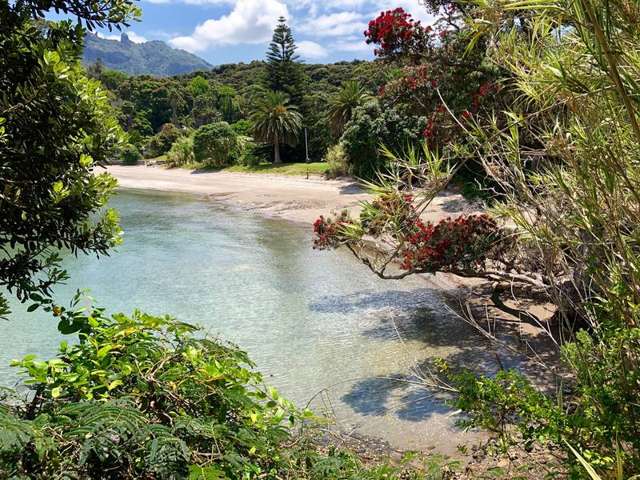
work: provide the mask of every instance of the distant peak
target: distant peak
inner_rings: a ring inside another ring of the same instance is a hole
[[[129,39],[128,35],[124,32],[122,32],[121,37],[121,43],[126,44],[132,44],[133,42]]]

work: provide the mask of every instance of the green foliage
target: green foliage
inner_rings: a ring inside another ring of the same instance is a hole
[[[19,2],[0,5],[0,91],[0,220],[0,286],[16,294],[21,301],[38,301],[51,294],[51,287],[66,276],[59,266],[59,249],[67,249],[73,252],[97,252],[103,254],[119,242],[120,232],[115,212],[105,209],[106,202],[115,185],[115,180],[107,174],[94,174],[95,167],[115,158],[124,140],[120,126],[112,114],[106,93],[97,82],[86,78],[78,61],[83,30],[66,22],[38,26],[29,16],[36,10],[49,8],[50,2]],[[59,2],[58,7],[85,13],[87,22],[111,22],[132,11],[129,2],[105,2],[101,11],[93,11],[91,6]]]
[[[194,145],[193,136],[189,135],[178,138],[171,147],[167,155],[167,165],[171,167],[177,167],[189,165],[195,162]]]
[[[377,101],[373,100],[361,107],[355,109],[352,118],[346,125],[341,141],[349,158],[351,172],[359,178],[372,179],[376,177],[377,173],[387,169],[388,158],[381,154],[380,147],[384,145],[393,150],[400,150],[409,144],[415,143],[419,141],[426,122],[426,118],[409,116],[399,108],[385,107]]]
[[[166,154],[177,140],[182,134],[176,126],[170,123],[168,123],[163,125],[159,133],[149,139],[145,147],[144,152],[145,158],[154,158]]]
[[[123,148],[121,153],[122,163],[125,165],[134,165],[138,163],[142,158],[142,156],[136,146],[131,144],[128,144]]]
[[[130,141],[141,149],[146,143],[146,138],[159,131],[164,123],[170,122],[177,125],[196,128],[223,120],[232,123],[247,121],[250,113],[254,108],[253,101],[264,96],[264,89],[255,80],[268,77],[266,63],[256,61],[248,64],[224,65],[205,72],[169,78],[155,78],[147,76],[129,76],[110,70],[99,64],[89,67],[89,74],[103,83],[113,94],[112,106],[119,112],[120,125],[129,133]],[[324,65],[308,65],[296,62],[297,66],[303,70],[305,88],[299,104],[295,104],[304,118],[304,125],[308,130],[309,155],[312,160],[319,161],[334,140],[327,114],[330,97],[337,92],[342,84],[353,79],[364,85],[368,92],[373,92],[384,80],[385,65],[378,63],[355,61]],[[306,161],[305,145],[301,142],[295,147],[284,146],[284,153],[291,161]],[[202,88],[192,88],[191,83],[195,78]],[[239,133],[245,136],[251,135],[246,129]]]
[[[189,83],[189,88],[193,97],[197,97],[205,95],[210,92],[210,86],[208,81],[201,75],[196,75],[198,76],[193,77]]]
[[[355,109],[362,106],[371,99],[365,88],[356,80],[351,80],[344,83],[339,91],[335,95],[331,97],[328,113],[334,135],[337,137],[341,136],[347,123],[351,120]]]
[[[28,375],[28,383],[38,394],[26,407],[0,410],[3,434],[0,440],[0,471],[7,475],[27,475],[31,478],[51,478],[61,474],[92,478],[134,478],[155,474],[160,478],[187,478],[190,464],[216,472],[223,478],[257,477],[263,474],[271,478],[284,464],[277,446],[289,435],[284,422],[292,422],[300,414],[272,388],[266,389],[245,353],[232,346],[195,336],[197,329],[167,317],[154,317],[136,312],[130,317],[119,314],[107,319],[101,310],[73,310],[59,312],[63,323],[75,326],[80,331],[78,343],[61,343],[59,357],[43,362],[30,355],[15,364]]]
[[[246,136],[250,136],[253,130],[253,124],[248,119],[243,119],[231,124],[231,126],[235,132],[239,135]]]
[[[218,122],[211,124],[205,125],[201,127],[195,132],[193,140],[193,148],[195,160],[209,166],[220,167],[230,165],[242,157],[247,143],[234,130],[227,122]]]
[[[343,143],[339,143],[329,148],[323,160],[327,163],[328,166],[327,173],[328,178],[335,178],[349,174],[349,164],[347,155]]]

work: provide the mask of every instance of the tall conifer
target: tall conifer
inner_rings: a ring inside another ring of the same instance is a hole
[[[305,91],[305,77],[299,57],[296,53],[297,47],[290,27],[288,26],[284,17],[280,17],[277,26],[274,31],[273,37],[266,55],[267,61],[267,76],[266,81],[267,87],[271,90],[283,92],[287,94],[291,100],[292,104],[300,107],[302,102]]]

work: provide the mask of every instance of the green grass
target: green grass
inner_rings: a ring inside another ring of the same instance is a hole
[[[296,176],[309,174],[314,175],[322,175],[326,173],[329,167],[327,163],[323,162],[315,162],[311,163],[293,163],[278,165],[274,165],[270,163],[264,163],[254,166],[247,166],[235,165],[226,168],[222,170],[228,172],[249,173],[260,173],[284,175],[292,175]]]
[[[307,172],[311,175],[324,175],[329,169],[329,165],[325,162],[299,163],[286,163],[279,165],[274,165],[268,162],[264,162],[254,166],[234,165],[223,168],[218,168],[205,166],[199,163],[192,163],[183,165],[179,168],[194,170],[211,171],[221,171],[239,173],[257,173],[298,176],[305,176]],[[157,164],[161,165],[166,163],[166,155],[152,159],[141,160],[139,164],[145,162],[149,164]]]

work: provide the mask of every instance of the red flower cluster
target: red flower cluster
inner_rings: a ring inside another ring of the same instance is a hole
[[[414,233],[405,238],[407,245],[401,252],[403,260],[401,268],[405,270],[417,270],[435,272],[453,268],[465,269],[483,262],[486,258],[486,253],[490,245],[497,238],[498,228],[496,222],[487,215],[470,215],[457,217],[456,219],[447,218],[435,225],[429,222],[425,223],[418,219],[415,223]]]
[[[418,37],[422,37],[426,30],[421,26],[420,21],[414,21],[409,13],[402,8],[398,8],[383,12],[375,19],[369,22],[368,29],[364,33],[368,44],[375,44],[381,46],[373,52],[378,56],[390,55],[402,52],[409,49],[414,40]]]
[[[347,213],[343,211],[335,220],[321,216],[313,223],[313,230],[315,237],[313,243],[313,248],[321,250],[336,248],[340,245],[340,228],[345,225],[352,223],[352,222]]]
[[[497,91],[497,86],[489,82],[484,82],[479,88],[477,92],[472,95],[472,112],[477,112],[480,106],[482,99],[491,93]]]

